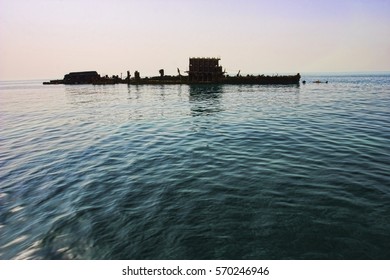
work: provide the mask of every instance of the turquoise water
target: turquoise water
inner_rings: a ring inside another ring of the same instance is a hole
[[[43,86],[40,81],[0,82],[0,259],[390,259],[390,75],[343,75],[338,76],[302,76],[308,84],[297,86],[193,86],[180,85],[146,86],[109,85],[101,86],[86,85],[72,86],[59,85]],[[329,80],[329,84],[313,84],[316,79]]]

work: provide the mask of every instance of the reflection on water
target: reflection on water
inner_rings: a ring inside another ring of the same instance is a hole
[[[274,107],[278,113],[286,107],[297,106],[300,102],[300,87],[295,85],[291,86],[260,86],[252,85],[248,86],[242,85],[234,86],[216,85],[120,85],[73,85],[64,87],[65,95],[70,110],[76,109],[81,111],[75,115],[89,118],[93,120],[100,119],[101,122],[120,122],[133,119],[135,120],[177,117],[184,114],[193,116],[210,115],[215,115],[231,109],[238,111],[244,114],[256,104],[257,109],[272,112],[267,109]]]
[[[118,91],[123,89],[121,85],[112,85],[108,86],[100,85],[65,85],[64,88],[66,96],[70,104],[79,106],[83,106],[87,107],[90,105],[94,106],[98,104],[105,104],[108,102],[114,102],[121,101],[122,96],[118,95]]]
[[[223,108],[221,104],[221,99],[223,95],[223,85],[189,85],[189,100],[191,108],[191,112],[193,116],[209,115],[215,113],[222,112]]]

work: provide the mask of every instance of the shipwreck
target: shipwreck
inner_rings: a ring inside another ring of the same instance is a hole
[[[184,73],[188,74],[183,76],[178,68],[178,74],[174,76],[166,75],[164,69],[159,69],[159,76],[149,77],[141,77],[140,72],[135,70],[133,78],[128,70],[125,78],[119,77],[119,75],[110,76],[101,76],[95,71],[73,72],[65,75],[63,79],[53,80],[42,84],[117,84],[121,83],[128,84],[135,84],[139,85],[144,84],[248,84],[271,85],[284,85],[299,84],[301,77],[299,73],[295,75],[248,75],[244,76],[240,75],[240,70],[237,75],[231,76],[227,75],[223,68],[219,64],[220,58],[197,58],[193,57],[189,59],[189,69]]]

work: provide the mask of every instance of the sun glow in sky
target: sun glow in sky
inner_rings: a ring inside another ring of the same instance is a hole
[[[187,70],[189,56],[221,57],[221,63],[228,73],[234,74],[239,70],[243,73],[282,73],[390,71],[390,0],[293,0],[242,0],[238,1],[200,0],[148,0],[138,1],[116,0],[0,0],[0,80],[21,79],[47,79],[62,78],[64,74],[72,71],[95,70],[102,74],[113,75],[138,70],[144,75],[158,75],[158,70],[164,68],[166,74],[177,74],[176,69]]]

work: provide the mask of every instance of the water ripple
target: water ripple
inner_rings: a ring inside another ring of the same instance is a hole
[[[387,219],[390,215],[390,176],[388,172],[390,161],[390,81],[388,76],[351,77],[347,76],[333,76],[328,85],[308,83],[304,86],[126,86],[66,86],[44,87],[30,82],[0,85],[1,101],[0,116],[5,124],[0,135],[0,259],[388,259],[390,230]]]

